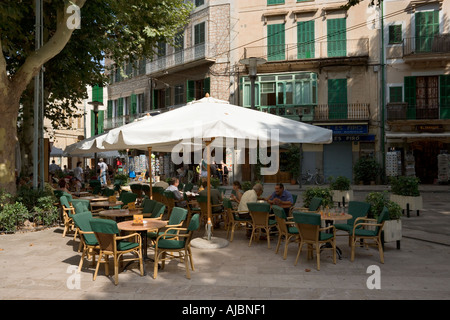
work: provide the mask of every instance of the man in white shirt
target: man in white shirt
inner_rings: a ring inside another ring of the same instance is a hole
[[[248,211],[247,203],[250,202],[256,202],[263,192],[263,186],[258,183],[253,186],[253,189],[247,191],[243,194],[239,203],[238,210],[239,211]],[[245,214],[240,217],[245,218],[247,217]],[[250,215],[248,214],[248,218],[250,218]]]
[[[107,182],[106,179],[106,175],[108,170],[108,166],[107,165],[103,160],[103,158],[100,158],[98,165],[100,169],[100,179],[102,186],[106,186]]]

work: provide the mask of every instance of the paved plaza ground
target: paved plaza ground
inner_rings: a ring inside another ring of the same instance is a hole
[[[96,281],[92,281],[94,268],[86,261],[80,274],[74,272],[79,262],[78,241],[70,234],[63,238],[61,227],[35,232],[0,235],[0,300],[15,300],[56,299],[60,300],[115,299],[176,300],[197,301],[223,300],[227,301],[244,300],[355,300],[379,299],[384,300],[450,300],[450,227],[449,186],[421,186],[424,203],[424,208],[417,217],[414,211],[409,218],[403,217],[403,237],[399,251],[394,243],[385,243],[385,263],[381,264],[376,247],[357,248],[355,261],[351,262],[347,237],[338,237],[337,244],[342,250],[342,259],[333,264],[329,250],[321,253],[321,271],[316,271],[316,260],[306,260],[306,251],[302,253],[299,263],[294,266],[297,249],[297,244],[290,243],[286,261],[282,257],[282,251],[275,255],[276,237],[272,241],[270,250],[265,241],[256,242],[249,248],[244,229],[236,230],[234,241],[219,249],[203,249],[193,248],[195,271],[191,272],[191,280],[186,279],[184,264],[174,261],[167,263],[165,269],[159,271],[157,279],[153,279],[153,262],[146,263],[147,276],[141,277],[135,266],[119,275],[119,284],[115,287],[113,277],[106,277],[102,266]],[[355,200],[363,200],[369,191],[387,190],[387,186],[354,186]],[[378,270],[381,288],[369,289],[373,274],[371,268]],[[286,186],[289,191],[299,194],[297,205],[302,204],[301,191],[298,186]],[[224,229],[214,232],[215,237],[227,237]],[[264,195],[268,195],[273,189],[273,185],[266,185]],[[205,230],[198,230],[194,237],[202,237]],[[149,255],[153,255],[153,250],[149,248]]]

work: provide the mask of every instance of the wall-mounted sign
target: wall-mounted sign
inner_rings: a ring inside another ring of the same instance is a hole
[[[440,133],[444,132],[444,128],[443,125],[435,125],[429,124],[431,125],[417,125],[416,128],[417,131],[420,132],[436,133]]]
[[[364,142],[375,141],[375,135],[333,135],[333,142]]]
[[[368,125],[362,124],[355,124],[353,125],[347,124],[343,125],[320,125],[320,127],[323,127],[333,131],[333,135],[338,134],[368,134]]]

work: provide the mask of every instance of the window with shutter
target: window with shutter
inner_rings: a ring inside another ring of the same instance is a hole
[[[113,118],[113,101],[109,100],[108,99],[107,110],[107,118],[109,119]]]
[[[412,76],[409,76],[404,78],[404,100],[407,104],[407,119],[416,119],[416,77]]]
[[[315,38],[314,21],[303,21],[297,23],[297,37],[298,55],[298,59],[305,59],[314,58],[315,52],[315,45],[314,41]]]
[[[389,44],[397,44],[402,43],[402,26],[400,25],[392,25],[390,26],[389,27]]]
[[[347,79],[328,79],[328,95],[329,119],[347,119]]]
[[[187,102],[193,101],[195,98],[195,81],[189,80],[187,82]]]
[[[268,38],[267,36],[268,54],[268,61],[274,61],[285,60],[285,24],[273,24],[267,26]]]
[[[441,75],[439,80],[440,82],[440,118],[443,119],[450,119],[450,75]]]
[[[415,17],[415,31],[416,39],[415,43],[416,47],[416,52],[430,52],[432,48],[433,39],[436,34],[439,34],[439,13],[438,9],[433,11],[416,12]]]
[[[119,98],[118,101],[118,110],[117,115],[118,117],[122,117],[124,114],[124,98]]]
[[[328,57],[339,57],[346,56],[346,18],[340,18],[336,19],[327,19],[327,47]]]
[[[137,114],[137,96],[134,94],[131,95],[131,99],[130,114],[132,115]]]

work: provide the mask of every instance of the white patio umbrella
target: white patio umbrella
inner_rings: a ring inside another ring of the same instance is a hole
[[[327,144],[332,142],[332,131],[327,129],[274,115],[230,104],[226,101],[219,100],[208,97],[189,103],[185,106],[170,111],[149,119],[109,132],[104,139],[103,144],[105,148],[115,147],[120,148],[141,148],[161,145],[172,146],[183,144],[205,145],[207,149],[207,155],[211,154],[209,149],[212,142],[224,145],[231,139],[244,140],[247,146],[255,145],[254,142],[263,141],[269,145],[274,146],[286,143],[302,143]],[[208,218],[211,218],[210,191],[210,161],[207,161],[208,178]],[[273,135],[275,129],[277,134]]]

